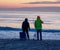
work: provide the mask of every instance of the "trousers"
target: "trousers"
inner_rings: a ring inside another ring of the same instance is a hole
[[[37,30],[37,40],[39,40],[39,36],[40,36],[40,40],[42,40],[42,30]]]

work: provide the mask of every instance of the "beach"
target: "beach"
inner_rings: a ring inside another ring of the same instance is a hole
[[[60,40],[41,40],[43,41],[37,40],[25,40],[13,39],[0,39],[0,50],[60,50]]]
[[[7,30],[8,29],[4,30],[0,30],[0,50],[60,50],[60,31],[56,30],[43,30],[42,34],[42,38],[43,40],[42,41],[38,40],[36,40],[36,36],[33,35],[37,33],[36,32],[35,30],[30,30],[29,32],[30,40],[20,40],[19,33],[20,32],[22,32],[20,31],[22,30],[18,31],[14,29],[16,31],[9,30],[11,29]],[[34,39],[34,40],[33,41],[33,39]]]
[[[60,50],[60,12],[39,12],[33,11],[35,12],[29,11],[0,11],[0,50]],[[30,40],[20,40],[20,34],[18,33],[22,32],[21,25],[22,27],[22,23],[26,17],[27,19],[28,17],[28,21],[30,24],[30,28],[29,32]],[[42,41],[38,40],[35,39],[37,39],[36,36],[33,35],[36,35],[36,31],[34,25],[34,21],[35,23],[36,17],[37,15],[41,16],[41,18],[44,22],[44,24],[42,26],[42,38],[43,40]]]
[[[0,0],[0,50],[60,50],[60,0]],[[25,32],[26,37],[25,35],[24,39],[22,39],[24,35]],[[39,36],[39,40],[37,40],[38,38]]]

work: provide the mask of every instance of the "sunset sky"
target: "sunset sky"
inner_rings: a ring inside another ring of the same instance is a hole
[[[60,0],[0,0],[0,8],[16,8],[29,7],[52,7],[50,6],[55,7],[60,7]]]

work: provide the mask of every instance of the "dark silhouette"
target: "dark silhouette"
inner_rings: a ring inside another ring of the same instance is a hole
[[[29,39],[29,35],[28,31],[30,28],[30,26],[27,18],[25,18],[24,22],[22,24],[22,28],[23,32],[25,32],[27,36],[28,40]]]
[[[20,32],[20,40],[26,40],[26,36],[25,32]]]
[[[36,18],[35,22],[34,26],[35,24],[35,28],[37,32],[37,40],[39,40],[39,32],[40,34],[40,40],[42,40],[42,24],[43,22],[40,18],[40,16],[37,16],[37,20]]]

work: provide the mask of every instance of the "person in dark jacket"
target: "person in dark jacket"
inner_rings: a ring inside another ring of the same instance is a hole
[[[27,33],[26,34],[28,39],[29,39],[29,35],[28,31],[30,28],[30,26],[27,18],[26,17],[22,24],[22,28],[23,32]]]
[[[35,28],[37,32],[37,40],[39,40],[39,32],[40,34],[40,40],[42,40],[42,24],[43,22],[40,18],[40,16],[37,16],[37,20],[36,18],[35,22],[34,26],[35,24]]]

